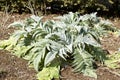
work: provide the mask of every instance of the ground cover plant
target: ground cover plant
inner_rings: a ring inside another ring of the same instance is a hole
[[[106,60],[105,63],[107,67],[114,69],[120,68],[120,64],[119,66],[120,62],[120,51],[118,51],[110,55],[108,55],[109,59]]]
[[[59,73],[61,66],[65,65],[65,62],[69,62],[74,67],[74,71],[77,72],[81,72],[85,74],[86,75],[97,78],[97,75],[95,74],[94,63],[97,61],[103,63],[106,58],[104,52],[101,47],[100,40],[99,38],[109,31],[116,31],[116,29],[112,27],[112,24],[107,21],[102,20],[97,17],[96,18],[96,13],[88,14],[82,16],[77,13],[70,13],[59,17],[57,17],[58,21],[56,21],[52,20],[43,22],[41,19],[42,19],[42,17],[34,16],[34,15],[24,21],[12,23],[10,26],[14,26],[18,28],[10,37],[8,40],[6,40],[0,41],[0,47],[1,49],[5,49],[11,51],[13,54],[30,61],[29,62],[30,66],[35,68],[35,70],[39,71],[37,75],[39,80],[50,80],[54,78],[59,78]]]

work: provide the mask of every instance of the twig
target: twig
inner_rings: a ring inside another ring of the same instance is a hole
[[[119,73],[109,69],[110,68],[105,67],[104,68],[100,68],[104,70],[105,69],[109,71],[111,73],[120,77],[120,74]]]
[[[8,7],[6,3],[5,11],[4,12],[5,16],[4,14],[5,18],[3,18],[3,24],[0,26],[4,27],[7,22],[8,21],[10,17],[8,11],[9,5]]]

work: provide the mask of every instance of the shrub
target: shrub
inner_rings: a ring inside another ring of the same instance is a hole
[[[102,63],[103,63],[106,58],[106,57],[101,47],[100,41],[99,37],[101,36],[109,30],[116,30],[113,28],[111,28],[112,24],[106,21],[100,20],[97,16],[96,18],[96,13],[88,14],[81,16],[77,13],[75,13],[69,12],[71,13],[61,16],[57,17],[58,21],[57,21],[52,20],[44,22],[41,21],[42,17],[34,16],[34,15],[27,19],[27,20],[19,22],[15,22],[10,25],[10,26],[14,26],[18,28],[10,37],[8,40],[6,40],[0,41],[0,48],[8,50],[12,52],[19,57],[29,60],[29,64],[35,68],[35,70],[39,72],[38,75],[38,79],[41,80],[50,80],[54,78],[59,78],[59,73],[60,67],[65,63],[63,62],[68,62],[73,65],[71,66],[73,67],[75,72],[81,72],[88,76],[94,77],[97,78],[97,76],[95,73],[94,66],[94,62],[95,64],[96,60]]]
[[[110,14],[118,14],[119,16],[120,8],[120,1],[118,0],[4,0],[0,1],[0,10],[2,10],[6,9],[7,6],[9,12],[20,12],[18,13],[27,12],[31,12],[33,14],[39,14],[40,12],[40,11],[44,13],[45,15],[48,11],[49,9],[52,12],[64,12],[62,13],[72,11],[74,12],[79,11],[79,12],[85,14],[83,13],[87,13],[96,12],[96,11],[103,14],[103,12],[110,12]]]

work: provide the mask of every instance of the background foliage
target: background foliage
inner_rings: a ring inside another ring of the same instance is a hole
[[[38,14],[39,12],[40,11],[44,13],[46,13],[46,9],[48,12],[48,10],[53,13],[60,12],[64,12],[62,13],[69,11],[74,11],[72,12],[79,11],[81,13],[88,13],[97,11],[98,12],[101,14],[101,11],[103,15],[103,12],[110,12],[110,14],[119,14],[120,10],[120,0],[0,0],[0,10],[4,10],[6,9],[10,12],[20,12],[18,13],[26,12],[30,12],[34,14]]]

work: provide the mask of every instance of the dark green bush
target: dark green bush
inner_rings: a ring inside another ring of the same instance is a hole
[[[6,9],[7,9],[8,12],[16,12],[20,13],[25,12],[30,12],[34,14],[38,14],[39,11],[40,13],[40,11],[44,13],[46,13],[46,10],[54,13],[59,12],[57,13],[61,12],[65,13],[64,12],[72,11],[74,12],[79,11],[81,13],[89,13],[98,11],[97,12],[99,13],[108,12],[112,14],[119,14],[120,10],[120,0],[1,0],[0,3],[1,7],[0,5],[0,10],[2,10],[2,11]]]

